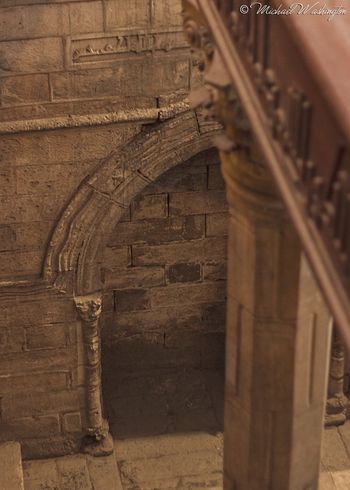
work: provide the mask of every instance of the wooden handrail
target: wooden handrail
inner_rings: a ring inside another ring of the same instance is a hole
[[[232,101],[232,88],[237,97],[267,165],[271,172],[299,236],[308,259],[346,345],[350,353],[350,47],[350,13],[334,15],[330,22],[326,13],[282,14],[261,13],[247,0],[183,0],[185,11],[185,29],[193,45],[201,48],[206,57],[206,83],[220,94],[213,97],[219,114],[226,114],[223,120],[229,140],[234,133],[234,115],[227,117]],[[277,10],[281,2],[272,1],[269,6]],[[282,2],[282,8],[289,9],[292,2]],[[329,2],[329,8],[335,7]]]

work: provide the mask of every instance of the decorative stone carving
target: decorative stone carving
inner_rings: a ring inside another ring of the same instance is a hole
[[[107,35],[96,35],[76,38],[71,40],[71,60],[74,65],[96,62],[112,62],[117,59],[138,55],[139,53],[161,51],[167,52],[174,49],[186,48],[187,44],[185,41],[182,29],[176,29],[178,30],[158,32],[154,30],[150,30],[142,32],[139,30],[132,32],[130,30],[117,32],[119,34]]]
[[[107,421],[103,419],[102,408],[101,379],[101,348],[99,319],[102,311],[102,301],[100,295],[79,296],[75,298],[76,307],[82,321],[83,339],[84,344],[85,362],[86,417],[86,437],[84,451],[96,456],[110,454],[113,452],[113,442],[108,431],[108,425]]]
[[[343,391],[344,383],[344,375],[345,353],[343,344],[337,332],[333,330],[331,354],[329,372],[328,396],[326,408],[325,426],[342,425],[346,420],[346,411],[348,403],[348,400]]]
[[[204,121],[200,114],[188,110],[141,133],[123,147],[116,150],[99,166],[95,173],[82,183],[63,213],[52,235],[46,254],[43,277],[47,282],[55,284],[62,291],[70,288],[78,295],[84,295],[98,289],[99,273],[99,253],[104,245],[103,241],[108,234],[111,224],[117,222],[134,196],[162,173],[180,163],[187,160],[196,154],[213,146],[212,137],[222,132],[219,123]],[[70,283],[65,287],[66,276]],[[137,162],[137,165],[130,165],[130,162]]]

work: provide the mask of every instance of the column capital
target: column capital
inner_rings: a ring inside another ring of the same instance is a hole
[[[80,317],[83,321],[89,323],[98,320],[101,314],[102,310],[102,297],[100,293],[95,293],[97,294],[82,296],[78,296],[74,298],[75,304]]]

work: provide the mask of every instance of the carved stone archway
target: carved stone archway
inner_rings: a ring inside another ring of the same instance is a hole
[[[57,288],[64,291],[71,291],[76,295],[87,295],[100,290],[100,253],[103,249],[112,224],[116,224],[134,197],[163,173],[182,162],[186,161],[195,155],[212,147],[213,136],[221,130],[218,123],[201,120],[194,111],[189,110],[167,121],[150,126],[125,145],[112,152],[95,170],[93,174],[87,176],[81,183],[76,193],[64,211],[58,224],[53,232],[44,263],[43,276],[46,281],[54,283]]]
[[[173,167],[212,147],[213,136],[219,133],[221,129],[218,123],[205,121],[194,111],[188,110],[166,121],[148,127],[128,143],[112,152],[94,171],[83,180],[71,201],[63,212],[60,220],[53,233],[48,247],[43,270],[43,278],[57,289],[73,296],[81,322],[84,349],[85,383],[85,433],[87,437],[86,451],[96,455],[110,453],[113,449],[108,430],[108,423],[103,419],[101,387],[101,351],[99,319],[101,311],[101,289],[100,276],[101,256],[109,234],[122,216],[134,197],[159,176]]]

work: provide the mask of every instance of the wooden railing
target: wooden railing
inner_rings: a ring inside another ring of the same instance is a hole
[[[271,172],[299,236],[312,268],[349,352],[350,348],[350,89],[350,12],[326,13],[290,11],[287,2],[277,9],[281,1],[266,2],[265,11],[258,11],[259,6],[245,0],[183,0],[185,27],[190,43],[202,51],[205,57],[205,76],[207,93],[201,92],[196,99],[206,99],[206,108],[212,105],[225,127],[227,139],[221,142],[221,149],[228,151],[234,145],[237,105],[242,109],[251,131],[257,141],[263,157]],[[329,8],[335,9],[330,0]]]

